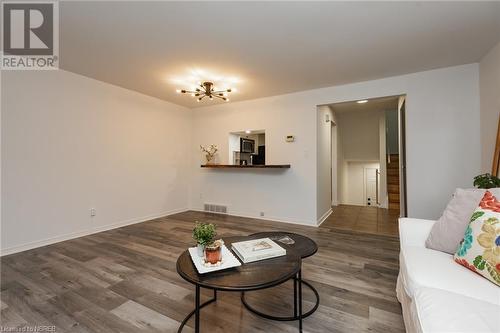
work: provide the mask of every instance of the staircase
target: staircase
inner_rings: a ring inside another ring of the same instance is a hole
[[[400,210],[400,194],[399,171],[399,154],[392,154],[387,156],[387,182],[388,204],[388,208],[392,210]]]

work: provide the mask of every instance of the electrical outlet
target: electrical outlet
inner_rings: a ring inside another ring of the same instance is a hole
[[[96,209],[95,208],[91,208],[90,211],[90,216],[92,217],[96,216]]]
[[[265,213],[264,212],[260,212],[260,216],[263,217],[265,216]]]

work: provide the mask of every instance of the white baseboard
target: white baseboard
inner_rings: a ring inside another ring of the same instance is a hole
[[[0,250],[0,257],[48,245],[64,241],[89,235],[138,223],[182,212],[190,210],[187,208],[183,208],[181,209],[177,209],[133,219],[122,221],[115,223],[90,229],[82,231],[61,235],[42,240],[15,246]]]
[[[248,214],[236,212],[230,212],[226,214],[225,213],[209,212],[202,210],[204,209],[194,208],[189,209],[193,211],[208,213],[213,214],[227,215],[231,216],[249,218],[270,221],[286,223],[300,225],[312,227],[317,227],[318,225],[317,224],[304,221],[291,220],[287,218],[283,218],[270,216],[266,217],[256,216]]]
[[[333,209],[331,207],[327,212],[320,217],[317,222],[317,226],[319,226],[333,213]]]

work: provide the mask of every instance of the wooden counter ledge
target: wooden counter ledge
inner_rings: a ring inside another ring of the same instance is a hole
[[[287,169],[291,167],[290,164],[270,165],[228,165],[216,164],[213,164],[209,165],[201,165],[202,168],[207,168],[226,169],[224,168],[233,169],[250,169],[263,168],[268,169],[266,168],[272,169],[270,168],[279,169]]]

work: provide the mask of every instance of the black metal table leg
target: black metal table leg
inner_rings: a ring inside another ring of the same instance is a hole
[[[294,317],[297,317],[297,286],[297,278],[295,277],[293,278],[294,282]]]
[[[303,320],[302,309],[302,285],[301,270],[299,270],[298,275],[298,285],[299,291],[298,289],[299,298],[298,302],[300,303],[298,305],[299,309],[299,332],[302,333]]]
[[[185,325],[194,314],[195,316],[195,333],[199,333],[200,310],[207,305],[217,300],[217,290],[213,289],[213,297],[200,305],[200,288],[197,284],[196,288],[195,303],[195,309],[190,312],[183,320],[180,325],[178,330],[177,333],[181,333]]]
[[[200,289],[199,285],[196,285],[195,305],[195,333],[199,333],[200,315]]]

